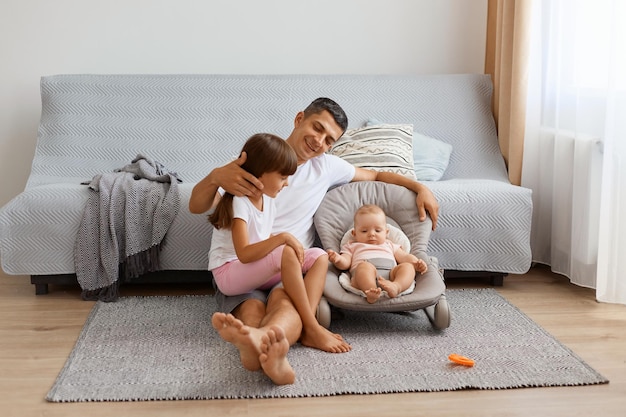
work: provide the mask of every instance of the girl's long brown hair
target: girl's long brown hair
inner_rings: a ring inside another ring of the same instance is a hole
[[[297,168],[297,156],[289,144],[283,139],[275,135],[267,133],[259,133],[250,137],[245,143],[241,152],[246,152],[247,156],[242,168],[253,175],[258,178],[265,173],[277,172],[283,175],[293,175]],[[232,205],[233,195],[229,193],[225,192],[215,209],[208,217],[210,223],[217,229],[231,229],[233,218],[233,212]]]

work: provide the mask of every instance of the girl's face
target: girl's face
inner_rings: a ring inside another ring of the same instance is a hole
[[[261,175],[259,179],[264,185],[263,189],[263,193],[272,198],[275,198],[280,191],[286,186],[288,185],[288,176],[283,175],[278,172],[269,172]]]
[[[388,236],[389,232],[386,222],[386,218],[383,213],[362,213],[357,216],[354,229],[353,230],[353,235],[356,241],[362,243],[366,243],[379,245],[384,243]]]

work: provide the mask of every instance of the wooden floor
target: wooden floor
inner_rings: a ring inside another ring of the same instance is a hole
[[[28,277],[0,275],[0,415],[8,417],[47,416],[183,416],[217,415],[240,416],[377,416],[534,416],[626,416],[626,306],[596,303],[593,290],[572,286],[566,278],[551,273],[544,267],[538,267],[523,275],[506,277],[504,286],[496,288],[505,297],[610,380],[610,384],[579,387],[535,388],[488,391],[473,390],[433,393],[366,395],[351,395],[315,398],[286,399],[134,402],[48,404],[44,398],[62,367],[76,340],[93,303],[80,300],[78,288],[52,287],[49,295],[36,296]],[[155,288],[139,287],[123,287],[123,295],[154,294],[209,293],[209,288],[198,286],[176,288],[165,286]],[[487,287],[487,281],[454,279],[447,282],[448,288]]]

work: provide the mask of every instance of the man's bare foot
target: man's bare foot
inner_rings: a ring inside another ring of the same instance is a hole
[[[262,338],[263,334],[260,330],[246,326],[243,322],[236,318],[231,314],[217,312],[212,315],[212,324],[222,338],[226,341],[232,344],[239,350],[241,362],[245,369],[252,371],[261,369],[259,358],[261,351]]]
[[[317,323],[310,328],[304,328],[300,339],[300,343],[306,346],[315,348],[332,353],[342,353],[350,351],[351,347],[341,336],[330,331]]]
[[[375,287],[364,291],[366,295],[366,299],[368,303],[374,303],[379,300],[382,291],[381,288]]]
[[[260,365],[267,376],[277,385],[293,384],[295,381],[295,372],[289,363],[286,356],[290,346],[289,342],[285,336],[283,329],[277,326],[272,326],[265,335],[262,336],[261,353],[259,356]]]
[[[381,288],[386,291],[389,297],[393,298],[397,297],[400,292],[401,292],[399,286],[394,282],[386,279],[382,277],[378,277],[378,283]]]

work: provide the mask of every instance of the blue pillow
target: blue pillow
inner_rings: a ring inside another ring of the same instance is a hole
[[[452,153],[452,145],[431,137],[413,131],[413,159],[415,175],[418,181],[438,181],[443,175],[448,166],[451,153]],[[376,119],[369,119],[365,125],[369,126],[384,124]]]

